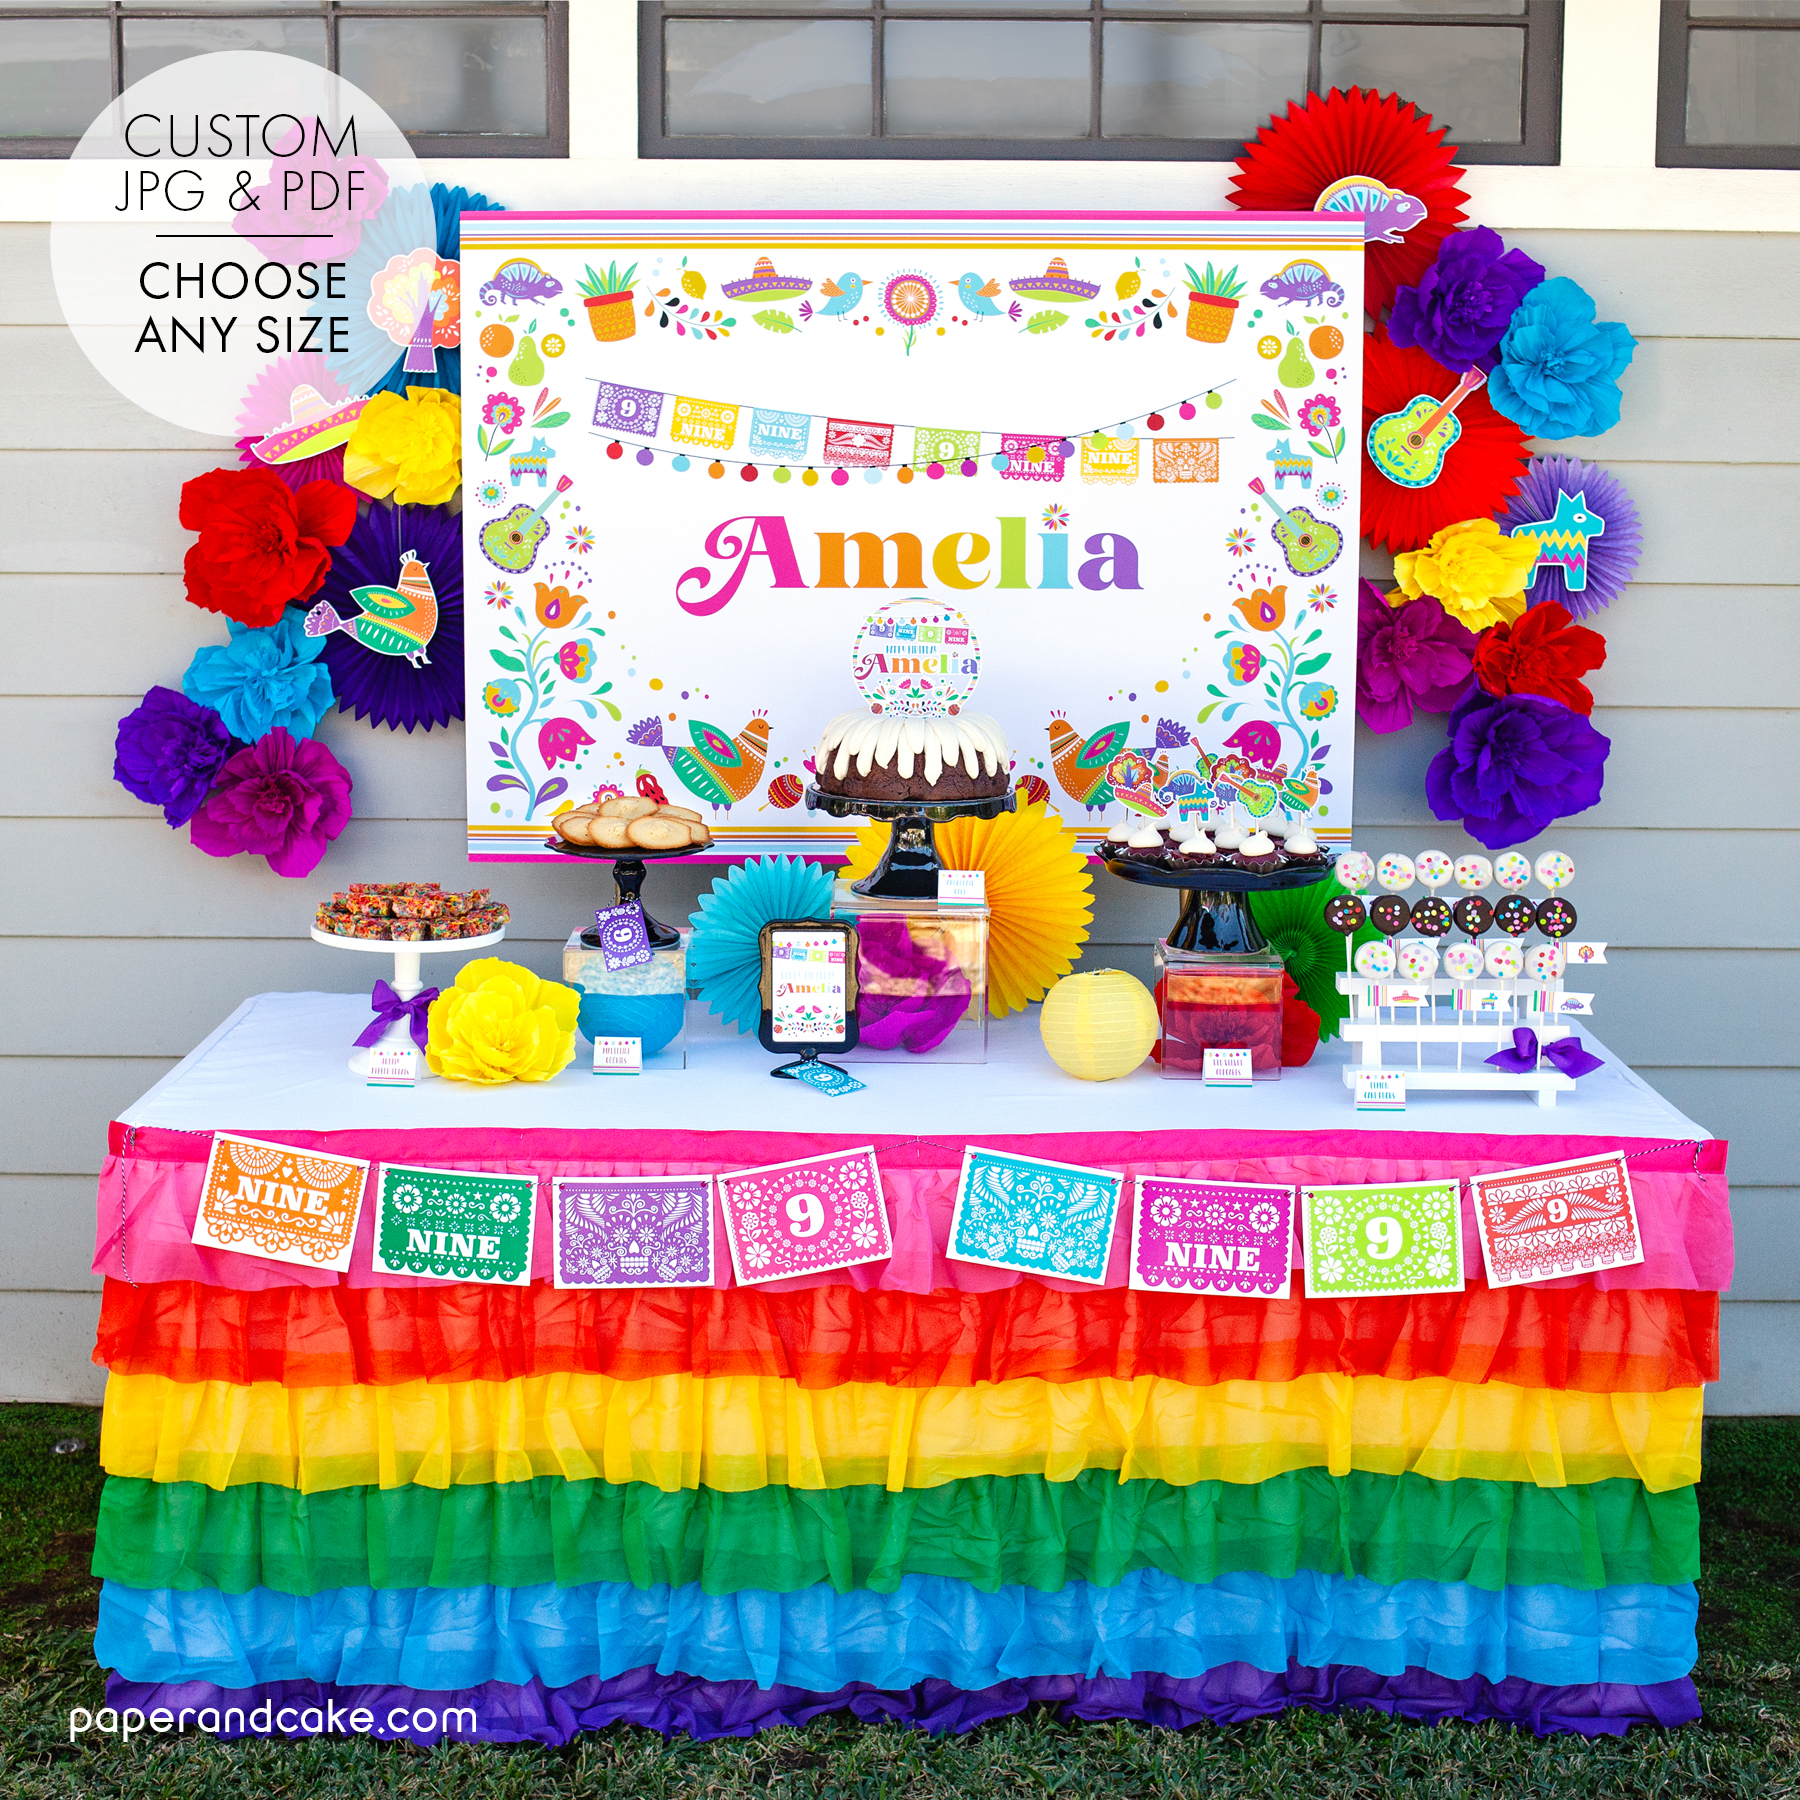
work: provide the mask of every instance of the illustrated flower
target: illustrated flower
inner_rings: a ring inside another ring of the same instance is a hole
[[[1427,1274],[1430,1279],[1441,1281],[1447,1280],[1451,1272],[1451,1260],[1446,1254],[1434,1253],[1427,1259]]]
[[[1153,1221],[1165,1227],[1174,1225],[1180,1218],[1182,1208],[1180,1202],[1170,1195],[1161,1195],[1151,1203],[1150,1211]]]
[[[498,431],[511,432],[516,430],[524,418],[524,409],[517,397],[503,392],[497,392],[488,396],[482,407],[482,421],[488,425],[496,427]]]
[[[1254,537],[1247,529],[1236,528],[1226,534],[1226,547],[1233,556],[1244,556],[1254,547]]]
[[[324,638],[306,636],[301,614],[289,609],[271,627],[252,628],[231,620],[229,644],[198,649],[183,679],[183,691],[191,701],[215,709],[235,738],[250,744],[279,724],[298,737],[310,737],[335,700],[330,669],[319,661],[325,647]]]
[[[1557,701],[1583,716],[1592,714],[1593,696],[1579,676],[1604,665],[1607,647],[1601,633],[1573,624],[1567,609],[1552,600],[1529,610],[1512,625],[1498,625],[1480,635],[1473,665],[1480,685],[1492,695],[1529,694]]]
[[[1442,1245],[1448,1244],[1450,1238],[1449,1227],[1444,1221],[1439,1220],[1431,1222],[1428,1232],[1429,1241]]]
[[[485,685],[483,692],[483,704],[497,716],[506,717],[520,712],[523,698],[523,685],[517,681],[503,678],[496,678]]]
[[[922,274],[908,272],[891,277],[882,289],[882,306],[888,317],[901,326],[915,327],[927,324],[934,318],[939,306],[939,297],[935,285]]]
[[[1584,810],[1600,800],[1610,742],[1583,717],[1557,702],[1528,696],[1492,696],[1476,685],[1449,715],[1449,745],[1434,757],[1426,772],[1426,796],[1436,818],[1462,821],[1465,830],[1488,849],[1503,849],[1532,838],[1555,820]]]
[[[767,1265],[771,1258],[771,1250],[766,1244],[754,1243],[745,1247],[745,1261],[751,1268],[761,1268]]]
[[[1061,505],[1053,504],[1044,508],[1042,515],[1042,523],[1045,530],[1056,531],[1068,528],[1070,520],[1070,511]]]
[[[397,1190],[394,1203],[397,1210],[404,1214],[416,1213],[423,1204],[423,1195],[416,1186],[409,1184]]]
[[[503,504],[507,497],[507,488],[504,480],[495,476],[487,476],[476,483],[474,489],[475,495],[480,504],[487,506],[497,506]],[[495,586],[504,587],[504,583],[499,583]]]
[[[1500,362],[1490,376],[1486,392],[1494,409],[1536,436],[1554,438],[1598,435],[1619,422],[1621,401],[1616,379],[1630,363],[1637,341],[1621,322],[1597,322],[1595,302],[1577,283],[1563,276],[1540,283],[1523,298],[1499,347]]]
[[[297,739],[278,725],[252,746],[231,757],[220,770],[216,786],[190,820],[191,842],[209,855],[223,857],[247,853],[264,855],[275,874],[296,878],[309,875],[350,820],[352,778],[326,747],[310,739]]]
[[[576,681],[583,680],[592,670],[594,660],[593,645],[587,639],[577,639],[566,643],[559,650],[556,659],[561,672],[570,679]]]
[[[1318,584],[1308,591],[1307,601],[1315,610],[1322,613],[1334,609],[1338,598],[1336,592],[1328,584]]]
[[[547,770],[553,767],[559,760],[572,762],[576,760],[582,747],[592,744],[595,740],[578,722],[565,716],[546,721],[538,730],[538,750]]]
[[[1346,1272],[1342,1261],[1334,1257],[1326,1257],[1321,1260],[1319,1273],[1325,1282],[1334,1284],[1343,1280]]]
[[[484,590],[484,598],[488,604],[498,607],[504,607],[511,604],[514,598],[511,586],[503,581],[496,581]]]
[[[1252,720],[1241,726],[1225,740],[1225,747],[1239,751],[1248,762],[1268,768],[1274,766],[1281,754],[1281,738],[1279,728],[1268,721]]]
[[[1434,533],[1425,549],[1398,554],[1395,559],[1395,580],[1407,598],[1430,595],[1440,599],[1451,614],[1472,631],[1516,617],[1525,610],[1524,586],[1536,563],[1536,546],[1528,540],[1507,537],[1492,518],[1479,518],[1448,525]]]
[[[519,1200],[515,1196],[502,1194],[497,1196],[491,1201],[488,1209],[492,1218],[497,1222],[503,1224],[511,1223],[518,1218],[521,1209]]]
[[[859,1249],[873,1248],[878,1242],[878,1234],[872,1225],[864,1223],[853,1226],[851,1234],[852,1246]]]
[[[1252,1230],[1261,1233],[1267,1233],[1274,1230],[1279,1221],[1280,1215],[1279,1211],[1272,1203],[1260,1202],[1253,1207],[1249,1215],[1249,1223]]]
[[[1327,481],[1318,485],[1314,491],[1314,498],[1321,507],[1330,510],[1336,510],[1344,504],[1348,497],[1348,490],[1340,483],[1333,481]]]
[[[1394,344],[1422,349],[1446,368],[1459,373],[1488,362],[1525,296],[1545,280],[1545,270],[1520,249],[1507,250],[1498,234],[1485,226],[1449,234],[1440,243],[1436,260],[1415,285],[1397,289],[1387,329]]]
[[[356,520],[356,497],[337,482],[315,481],[293,491],[269,468],[256,467],[237,470],[215,469],[183,484],[179,513],[180,525],[200,535],[184,560],[187,597],[193,604],[254,626],[274,624],[288,605],[307,599],[319,588],[330,564],[330,549],[345,542]]]
[[[587,555],[593,549],[596,539],[592,529],[584,525],[578,525],[569,532],[566,540],[567,548],[578,554]]]
[[[426,1061],[433,1074],[481,1084],[549,1080],[572,1060],[579,996],[573,988],[543,980],[521,966],[492,957],[474,959],[459,971],[454,985],[444,990],[429,1008]]]
[[[168,687],[153,686],[139,705],[119,721],[115,743],[114,779],[141,801],[161,806],[168,826],[179,827],[197,810],[233,749],[231,734],[216,712]]]
[[[1321,720],[1331,715],[1338,703],[1338,691],[1332,684],[1314,682],[1304,684],[1297,693],[1301,715],[1310,720]]]
[[[436,504],[450,499],[460,482],[460,395],[444,388],[409,387],[404,398],[390,392],[376,393],[365,406],[345,450],[345,481],[377,500],[392,497],[400,503]]]
[[[1476,636],[1450,616],[1436,598],[1422,598],[1394,606],[1384,600],[1375,584],[1363,579],[1358,589],[1357,712],[1362,721],[1379,734],[1403,730],[1411,724],[1415,710],[1442,713],[1453,707],[1470,685]]]
[[[1340,410],[1337,400],[1329,395],[1318,394],[1301,403],[1296,421],[1309,433],[1317,434],[1336,427],[1340,422]]]

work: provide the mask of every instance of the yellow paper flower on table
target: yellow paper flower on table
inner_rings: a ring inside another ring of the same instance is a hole
[[[966,819],[935,825],[934,835],[940,861],[946,869],[984,869],[989,910],[989,1014],[999,1019],[1041,998],[1056,978],[1067,973],[1087,936],[1092,908],[1092,876],[1074,833],[1041,801],[989,820]],[[843,875],[854,882],[872,873],[890,839],[888,825],[863,827],[850,849]]]
[[[450,499],[460,483],[460,396],[442,388],[409,388],[404,398],[389,391],[376,394],[365,404],[354,432],[345,447],[344,480],[349,485],[376,499],[392,498],[401,504],[438,504]]]
[[[520,966],[492,957],[472,960],[429,1007],[426,1063],[434,1075],[481,1084],[549,1080],[572,1061],[579,997],[574,989],[539,977]]]
[[[1124,971],[1100,970],[1067,976],[1050,991],[1040,1015],[1040,1034],[1050,1057],[1066,1072],[1084,1081],[1116,1080],[1143,1064],[1160,1032],[1155,1000],[1143,983]]]
[[[1448,525],[1434,534],[1426,548],[1395,556],[1395,578],[1406,600],[1428,595],[1439,599],[1448,615],[1473,631],[1518,618],[1526,608],[1524,589],[1538,558],[1534,540],[1502,534],[1496,521],[1484,517]]]

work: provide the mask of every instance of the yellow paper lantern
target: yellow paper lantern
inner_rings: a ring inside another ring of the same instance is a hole
[[[1141,981],[1122,971],[1104,970],[1070,975],[1058,982],[1042,1004],[1039,1029],[1047,1052],[1060,1068],[1081,1080],[1109,1081],[1132,1072],[1145,1060],[1158,1036],[1159,1026],[1154,998]]]

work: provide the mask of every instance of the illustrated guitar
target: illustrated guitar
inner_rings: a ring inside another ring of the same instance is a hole
[[[1273,530],[1291,572],[1298,576],[1313,575],[1323,570],[1336,560],[1343,547],[1342,533],[1335,526],[1318,518],[1307,509],[1299,506],[1284,510],[1267,492],[1260,478],[1252,478],[1248,485],[1276,514]]]
[[[1441,400],[1430,394],[1415,395],[1402,410],[1377,418],[1367,433],[1367,451],[1379,470],[1397,484],[1411,488],[1427,487],[1439,479],[1447,453],[1461,435],[1462,427],[1455,414],[1461,403],[1486,383],[1486,374],[1473,368],[1460,376],[1453,391]]]
[[[490,562],[507,573],[522,574],[532,567],[539,547],[551,528],[544,515],[559,496],[573,484],[571,478],[565,475],[559,479],[554,491],[535,509],[521,503],[483,526],[480,533],[481,549]]]

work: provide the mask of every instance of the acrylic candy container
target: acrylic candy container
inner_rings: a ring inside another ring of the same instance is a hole
[[[1170,947],[1165,940],[1154,945],[1155,993],[1162,1030],[1157,1052],[1164,1078],[1202,1080],[1206,1048],[1249,1048],[1253,1080],[1275,1080],[1281,1075],[1283,965],[1274,951],[1227,953],[1192,952]]]
[[[832,916],[856,924],[859,940],[858,985],[859,1045],[842,1060],[904,1063],[920,1061],[974,1063],[986,1062],[989,909],[984,906],[940,906],[936,901],[879,899],[855,893],[847,881],[839,880],[834,890]]]

